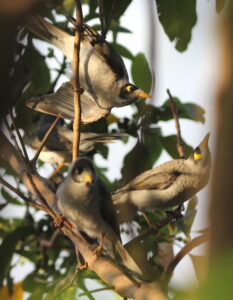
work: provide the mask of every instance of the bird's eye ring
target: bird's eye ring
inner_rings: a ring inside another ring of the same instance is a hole
[[[202,159],[202,157],[201,153],[195,152],[194,153],[194,159],[195,161],[198,160]]]
[[[133,88],[133,86],[131,85],[127,85],[126,84],[125,89],[128,93],[132,92]]]

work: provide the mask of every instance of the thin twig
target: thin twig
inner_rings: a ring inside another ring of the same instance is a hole
[[[81,95],[83,91],[80,86],[79,66],[80,58],[80,53],[81,35],[80,30],[82,27],[83,21],[82,8],[80,0],[75,0],[76,10],[76,27],[74,45],[73,61],[74,93],[74,115],[73,130],[74,134],[73,143],[73,161],[77,159],[78,157],[78,152],[80,140],[80,136],[81,116]]]
[[[112,288],[110,287],[102,287],[104,288],[100,288],[92,290],[87,292],[83,292],[78,295],[80,297],[87,295],[90,293],[91,294],[99,292],[108,290],[112,290]]]
[[[35,154],[31,162],[34,163],[36,162],[40,154],[40,153],[44,146],[48,138],[55,127],[60,119],[60,117],[57,117],[48,130],[42,140],[40,145]]]
[[[43,206],[36,203],[30,200],[25,196],[17,189],[7,182],[1,177],[0,178],[0,183],[2,184],[19,196],[21,198],[28,204],[40,210],[46,211],[47,213],[47,209]]]
[[[102,34],[103,37],[105,38],[109,27],[112,19],[114,10],[115,8],[116,0],[114,0],[111,8],[111,11],[110,11],[108,19],[105,25],[105,29]]]
[[[167,212],[167,216],[163,219],[160,221],[159,221],[147,230],[139,235],[137,237],[130,241],[126,244],[123,246],[126,248],[135,244],[137,244],[144,240],[149,236],[153,234],[154,235],[156,235],[161,228],[166,226],[179,217],[180,217],[180,212],[178,209],[170,212]],[[176,215],[177,213],[177,217]]]
[[[9,112],[13,126],[16,131],[17,136],[20,142],[22,149],[26,162],[30,163],[29,162],[29,158],[24,144],[22,137],[18,128],[15,122],[13,114],[11,109],[10,108]]]
[[[48,240],[41,237],[38,237],[38,241],[39,241],[41,247],[52,248],[54,247],[59,237],[61,232],[60,229],[57,228],[53,233],[51,238]]]
[[[161,279],[162,285],[166,288],[169,281],[175,269],[179,262],[183,259],[185,255],[189,254],[189,252],[200,245],[208,240],[208,233],[207,235],[206,233],[202,235],[193,239],[184,246],[173,258],[165,269]]]
[[[185,158],[185,154],[183,144],[181,137],[181,133],[179,121],[179,117],[178,116],[176,104],[171,94],[169,89],[167,89],[167,92],[170,99],[170,106],[174,120],[175,120],[175,122],[177,133],[176,138],[177,136],[177,150],[179,154],[180,158]]]
[[[5,125],[11,138],[13,141],[15,146],[19,153],[22,158],[23,158],[23,155],[18,143],[16,138],[14,134],[12,129],[10,127],[6,118],[5,116],[4,121]]]
[[[106,25],[104,13],[103,4],[103,0],[98,0],[99,10],[99,15],[101,26],[101,35],[104,36],[104,33],[106,29]]]

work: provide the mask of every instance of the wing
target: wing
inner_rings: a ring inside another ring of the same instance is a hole
[[[122,189],[119,190],[119,192],[126,191],[138,190],[149,189],[156,189],[160,190],[165,189],[172,185],[176,179],[177,179],[180,174],[179,172],[162,172],[155,174],[149,172],[148,170],[147,174],[143,173],[134,179],[127,185]]]
[[[120,236],[120,232],[119,225],[115,209],[114,209],[112,201],[111,196],[102,180],[98,178],[98,183],[101,197],[102,201],[102,205],[100,206],[101,212],[101,214],[103,218],[111,227],[117,235],[120,240],[121,240]]]
[[[63,84],[55,93],[46,95],[45,96],[35,97],[25,102],[28,107],[44,113],[53,115],[72,120],[74,119],[73,98],[73,88],[70,81]],[[85,90],[81,97],[81,104],[82,114],[81,119],[83,123],[91,123],[98,120],[103,117],[109,114],[110,110],[101,108],[97,105],[95,101],[89,93]]]

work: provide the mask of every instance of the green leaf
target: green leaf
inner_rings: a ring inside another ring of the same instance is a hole
[[[177,50],[181,52],[186,50],[187,46],[191,39],[191,33],[192,29],[196,23],[197,19],[196,8],[196,0],[156,0],[157,8],[159,19],[166,33],[171,41],[175,41],[175,46]]]
[[[131,60],[135,59],[134,58],[133,54],[126,48],[123,46],[117,43],[113,43],[111,44],[118,54],[122,56]]]
[[[140,53],[135,56],[135,57],[132,64],[132,70],[131,68],[133,80],[135,84],[146,92],[149,93],[151,89],[152,85],[152,75],[150,70],[149,65],[144,54],[142,53]]]
[[[205,274],[207,263],[207,257],[205,256],[194,255],[190,254],[190,257],[192,261],[196,276],[199,281],[203,282],[203,279],[205,279]]]
[[[197,206],[198,200],[196,196],[194,196],[188,201],[188,205],[185,212],[184,217],[180,219],[178,219],[176,223],[178,228],[185,234],[188,239],[190,239],[190,233],[197,211]]]
[[[1,188],[1,193],[3,198],[9,203],[16,205],[23,205],[21,202],[14,197],[9,194],[4,188]]]
[[[216,10],[219,14],[224,7],[227,1],[225,0],[216,0]]]
[[[198,122],[204,123],[205,121],[205,110],[198,105],[193,103],[182,103],[178,98],[174,97],[173,98],[177,108],[177,113],[179,118],[183,118],[192,120]],[[162,106],[157,108],[159,112],[158,113],[160,116],[160,120],[166,121],[172,119],[174,119],[173,118],[170,107],[170,99],[169,99],[165,101],[165,102]]]
[[[34,228],[31,226],[21,226],[23,227],[19,227],[5,237],[0,247],[0,257],[5,259],[1,259],[0,270],[0,287],[9,269],[14,252],[18,241],[33,233],[34,233]]]
[[[154,132],[151,128],[151,132],[145,134],[143,138],[143,142],[138,141],[134,148],[125,156],[122,170],[121,171],[123,179],[125,183],[129,181],[139,174],[149,169],[151,169],[156,160],[158,159],[161,153],[162,149],[160,142],[157,136],[156,129]]]
[[[114,20],[118,20],[124,13],[128,7],[132,0],[119,0],[115,1],[115,6],[113,12],[112,19]],[[104,3],[103,7],[104,13],[104,17],[105,15],[107,20],[110,14],[112,9],[113,1],[105,0]]]
[[[177,150],[177,140],[175,135],[171,135],[169,136],[164,137],[162,136],[160,137],[160,141],[164,148],[172,158],[177,159],[179,158],[179,154]],[[182,140],[185,154],[187,158],[190,153],[191,153],[193,149]]]

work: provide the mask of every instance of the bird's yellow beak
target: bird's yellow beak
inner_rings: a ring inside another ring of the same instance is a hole
[[[200,144],[200,147],[207,147],[208,146],[209,136],[210,138],[210,133],[208,133],[205,137]]]
[[[152,96],[146,93],[141,90],[137,90],[139,91],[135,91],[135,93],[137,97],[142,99],[151,98]]]
[[[85,174],[84,179],[86,183],[92,183],[93,181],[93,177],[89,174]]]

